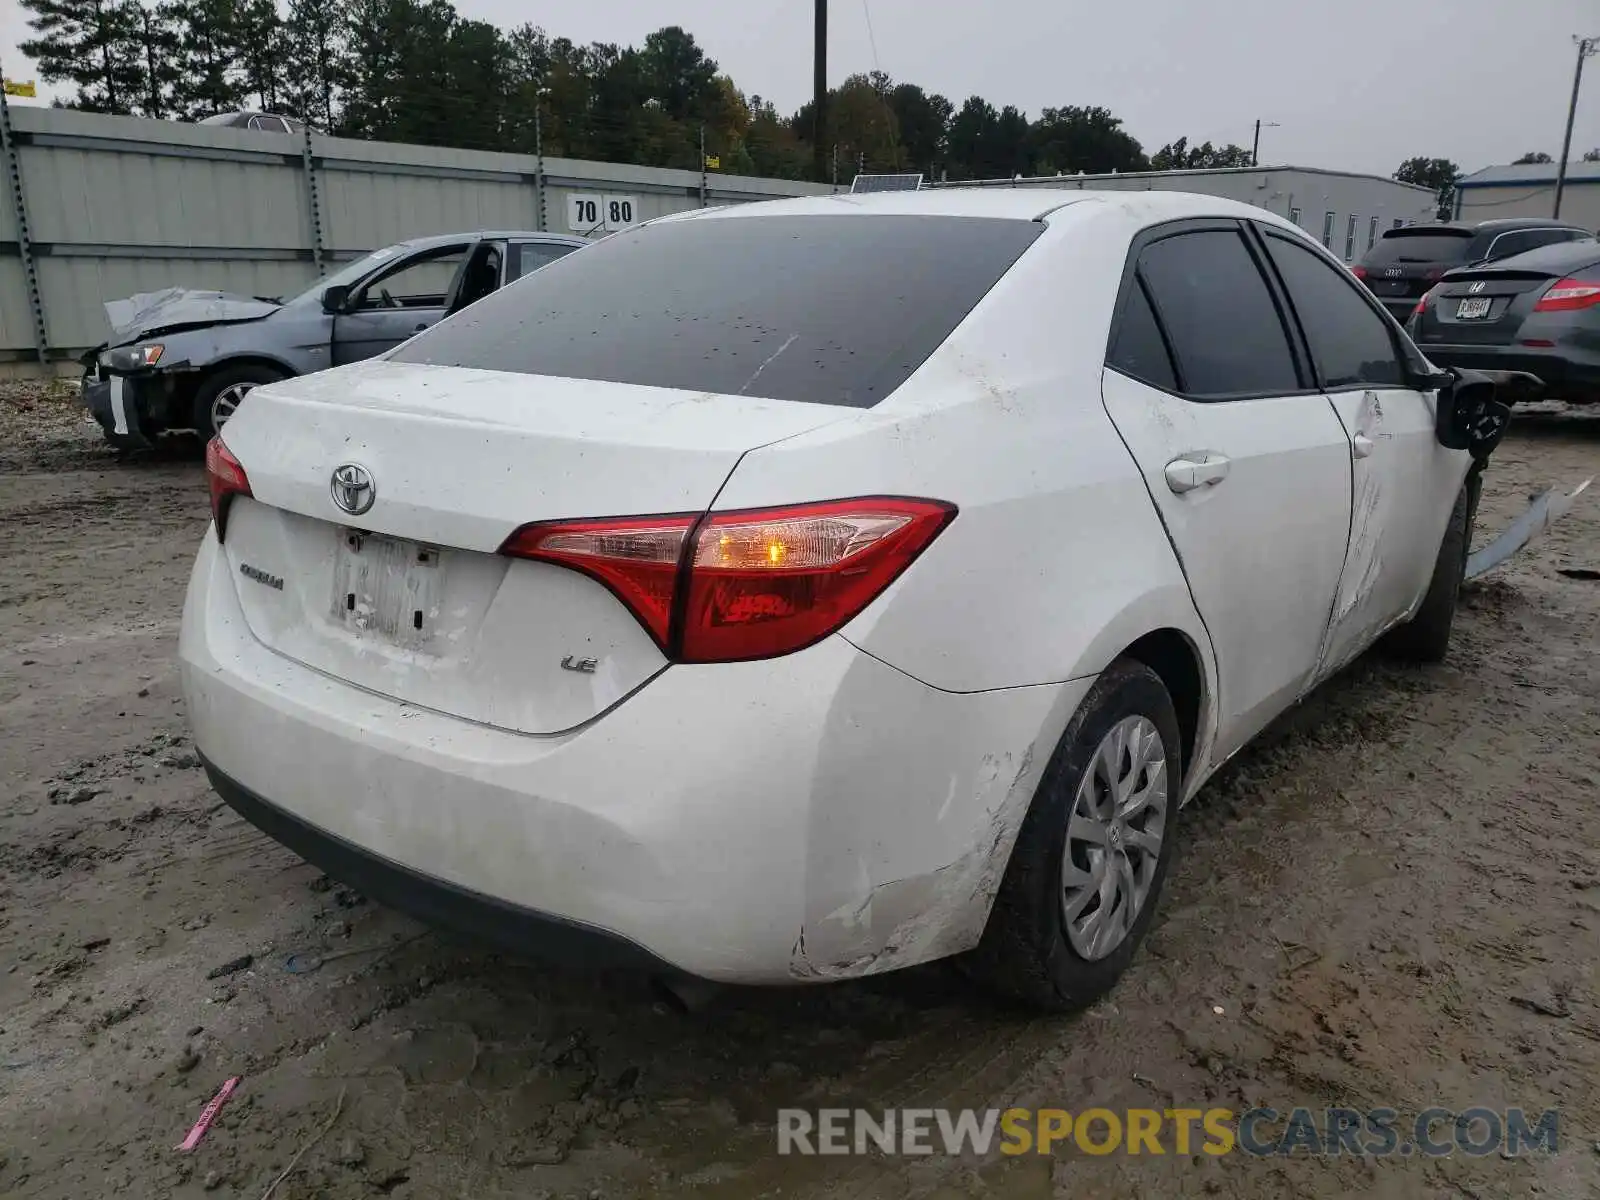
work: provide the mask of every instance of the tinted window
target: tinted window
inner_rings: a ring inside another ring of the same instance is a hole
[[[1265,282],[1239,233],[1223,231],[1207,231],[1176,236],[1152,243],[1140,255],[1140,267],[1160,318],[1172,342],[1183,392],[1202,398],[1235,394],[1281,394],[1300,390],[1292,354],[1278,313]]]
[[[1177,391],[1177,382],[1169,354],[1141,283],[1136,278],[1130,287],[1108,357],[1109,365],[1127,375],[1169,391]]]
[[[1497,260],[1544,246],[1568,242],[1581,235],[1562,229],[1540,229],[1515,232],[1502,235],[1493,243],[1490,254]]]
[[[1364,258],[1364,265],[1369,267],[1409,263],[1464,263],[1468,261],[1473,239],[1468,231],[1453,229],[1444,230],[1410,227],[1387,232]]]
[[[1044,229],[1038,222],[981,218],[850,214],[818,216],[731,216],[677,220],[621,231],[543,268],[407,343],[394,355],[395,360],[861,407],[871,406],[892,392],[930,355]]]
[[[1278,236],[1267,236],[1268,250],[1287,288],[1325,387],[1403,385],[1404,375],[1389,328],[1343,272],[1310,250]]]

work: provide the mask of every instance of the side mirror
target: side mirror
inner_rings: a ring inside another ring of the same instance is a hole
[[[324,290],[321,297],[322,307],[325,313],[336,314],[344,311],[349,300],[350,288],[346,285],[333,285]]]
[[[1520,399],[1533,399],[1543,392],[1544,385],[1537,377],[1521,372],[1479,372],[1453,368],[1448,373],[1451,381],[1438,389],[1435,419],[1437,441],[1446,448],[1466,450],[1478,462],[1486,460],[1500,441],[1510,421],[1512,403]]]

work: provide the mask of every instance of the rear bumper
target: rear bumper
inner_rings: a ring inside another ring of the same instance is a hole
[[[1468,369],[1525,371],[1536,375],[1546,384],[1549,394],[1560,397],[1573,392],[1580,399],[1600,398],[1600,356],[1591,356],[1562,347],[1543,349],[1519,345],[1503,346],[1444,344],[1418,341],[1418,349],[1431,361],[1440,366],[1455,366]]]
[[[524,951],[548,951],[553,929],[592,935],[689,974],[729,983],[779,983],[872,974],[959,952],[976,944],[1030,798],[1061,730],[1091,680],[962,695],[932,689],[834,637],[780,660],[707,666],[673,666],[601,718],[567,733],[532,737],[473,723],[356,689],[276,654],[250,634],[225,557],[209,532],[194,567],[180,633],[180,664],[195,741],[225,798],[268,832],[334,874],[426,919],[463,926]]]
[[[641,947],[603,931],[513,905],[430,876],[384,858],[314,826],[240,785],[207,760],[203,760],[210,782],[223,800],[246,820],[317,867],[374,900],[437,927],[446,928],[510,951],[588,967],[631,967],[660,970],[667,966]]]

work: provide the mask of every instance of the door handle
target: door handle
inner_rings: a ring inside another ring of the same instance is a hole
[[[1372,439],[1363,433],[1356,433],[1352,439],[1352,447],[1353,457],[1359,459],[1368,457],[1373,453],[1374,443]]]
[[[1165,467],[1165,477],[1169,487],[1175,493],[1180,494],[1219,483],[1228,476],[1231,464],[1229,459],[1223,455],[1207,453],[1193,457],[1181,457],[1173,460]]]

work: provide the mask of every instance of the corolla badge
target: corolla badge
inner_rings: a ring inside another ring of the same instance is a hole
[[[376,492],[372,475],[366,468],[354,463],[346,463],[337,467],[332,474],[330,490],[333,501],[339,509],[351,515],[361,515],[370,510],[375,502]]]

